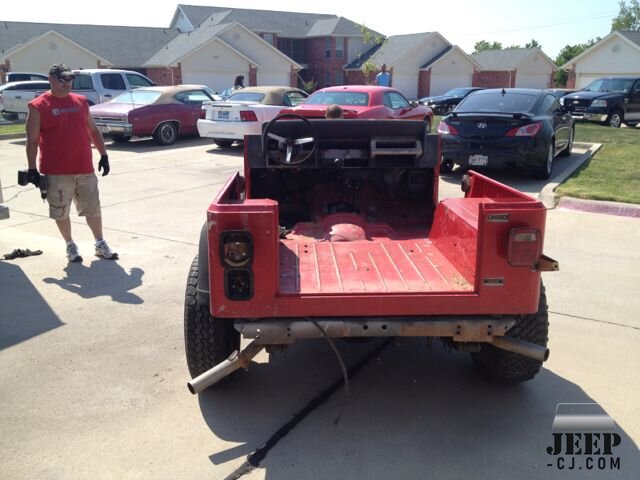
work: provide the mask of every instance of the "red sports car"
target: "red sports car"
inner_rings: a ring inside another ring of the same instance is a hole
[[[317,91],[310,96],[303,102],[295,107],[284,109],[281,113],[297,114],[305,117],[316,118],[325,118],[325,114],[328,107],[335,104],[342,107],[344,114],[344,118],[373,119],[396,119],[415,120],[428,122],[428,131],[431,128],[433,115],[431,109],[416,102],[409,102],[398,90],[388,87],[357,85],[346,85],[325,88]]]
[[[125,92],[114,98],[111,102],[91,106],[90,111],[93,118],[100,131],[117,142],[126,142],[132,137],[152,136],[159,145],[172,145],[180,135],[197,135],[197,121],[201,115],[201,107],[203,102],[213,100],[214,92],[208,87],[200,85],[180,85],[178,86],[159,86],[139,88],[129,92]]]

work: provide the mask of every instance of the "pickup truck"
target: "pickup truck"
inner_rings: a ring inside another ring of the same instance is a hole
[[[471,170],[463,179],[464,198],[438,199],[440,156],[438,135],[428,133],[423,122],[396,120],[311,120],[287,113],[264,125],[262,135],[245,136],[245,172],[233,174],[209,205],[200,237],[199,251],[192,264],[187,280],[184,323],[186,358],[192,380],[188,383],[191,393],[197,393],[247,365],[263,347],[272,353],[302,339],[414,336],[439,339],[454,350],[470,352],[478,371],[493,382],[514,383],[534,378],[547,356],[548,313],[541,272],[559,269],[557,262],[542,254],[547,210],[540,201]],[[241,337],[252,341],[241,353]]]
[[[616,128],[620,127],[623,123],[629,126],[634,126],[640,123],[640,77],[608,77],[595,80],[582,90],[563,96],[560,101],[571,114],[576,119],[596,122]]]
[[[86,69],[82,70],[72,70],[76,78],[73,83],[72,92],[85,96],[90,106],[110,101],[116,96],[126,91],[130,91],[135,88],[153,86],[156,84],[145,76],[139,73],[134,71],[111,69]]]

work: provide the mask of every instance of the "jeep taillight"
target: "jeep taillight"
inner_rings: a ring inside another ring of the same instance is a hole
[[[253,294],[253,273],[251,268],[251,264],[253,259],[253,245],[252,238],[249,232],[240,230],[222,232],[220,236],[220,260],[224,269],[224,281],[225,295],[232,300],[247,300],[251,298]]]
[[[256,114],[252,111],[240,111],[240,120],[243,121],[258,121]]]
[[[509,234],[508,253],[508,262],[511,266],[518,267],[533,267],[537,264],[542,252],[542,237],[540,231],[534,228],[528,228],[522,227],[512,229]]]

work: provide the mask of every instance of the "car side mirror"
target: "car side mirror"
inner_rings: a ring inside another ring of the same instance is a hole
[[[411,106],[414,108],[418,107],[421,104],[418,101],[414,100],[410,102]]]

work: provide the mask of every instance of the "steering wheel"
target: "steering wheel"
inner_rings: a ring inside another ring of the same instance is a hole
[[[314,154],[318,144],[317,135],[315,128],[308,119],[302,116],[294,114],[285,114],[277,116],[270,121],[265,128],[262,135],[262,143],[263,153],[268,160],[273,160],[283,165],[294,165],[301,164]],[[307,136],[297,138],[289,137],[284,137],[273,133],[274,125],[278,125],[282,119],[295,119],[302,120],[304,124],[303,133],[308,133]],[[279,143],[277,150],[269,149],[269,139],[275,140]],[[305,152],[299,147],[309,143],[313,144],[311,149]]]

